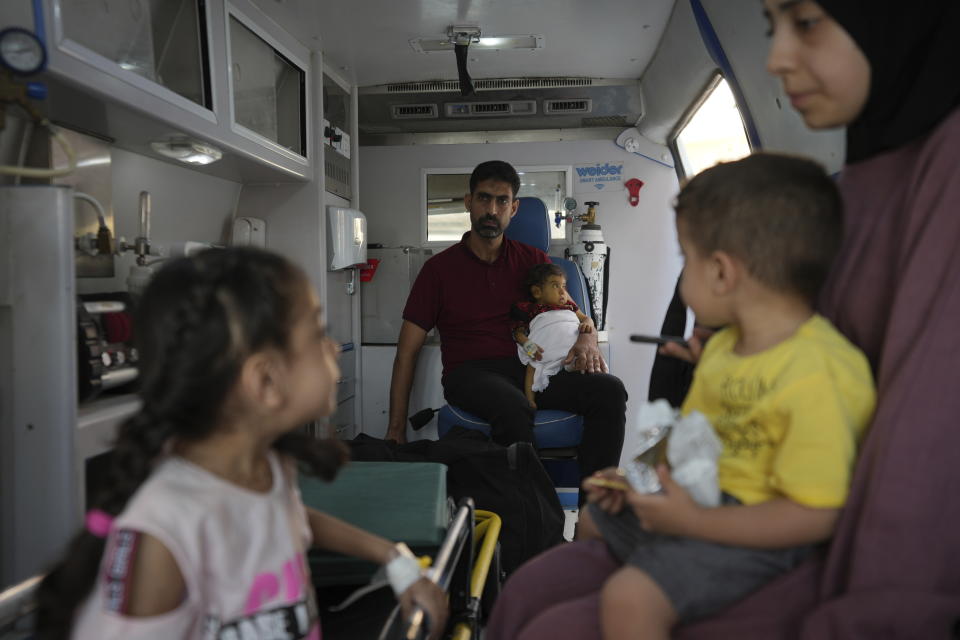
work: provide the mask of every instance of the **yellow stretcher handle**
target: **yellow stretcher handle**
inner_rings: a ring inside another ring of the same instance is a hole
[[[476,509],[475,514],[475,538],[482,539],[471,574],[470,596],[474,598],[481,598],[483,590],[493,558],[502,525],[501,518],[493,512]],[[469,640],[471,636],[471,628],[465,623],[458,623],[454,629],[451,640]]]

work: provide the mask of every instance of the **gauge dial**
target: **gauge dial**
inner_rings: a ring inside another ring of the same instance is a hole
[[[15,27],[0,31],[0,65],[19,75],[30,75],[41,71],[46,63],[46,53],[43,45],[33,33],[21,28]]]
[[[577,201],[571,197],[566,197],[563,202],[564,208],[568,211],[574,211],[577,207]]]

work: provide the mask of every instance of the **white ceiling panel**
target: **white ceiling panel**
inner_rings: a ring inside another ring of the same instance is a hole
[[[479,24],[484,36],[536,34],[545,36],[544,49],[535,51],[472,51],[467,69],[473,78],[529,76],[583,76],[617,78],[639,78],[652,57],[673,8],[674,0],[302,0],[254,0],[256,4],[308,47],[323,49],[327,63],[341,75],[361,87],[392,82],[457,78],[454,53],[416,53],[408,42],[414,38],[443,36],[451,24]]]

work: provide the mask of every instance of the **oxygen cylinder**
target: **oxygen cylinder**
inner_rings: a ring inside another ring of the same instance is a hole
[[[598,331],[605,328],[605,272],[607,264],[609,248],[604,242],[600,225],[594,223],[596,202],[587,202],[589,212],[581,218],[588,221],[575,230],[574,241],[569,249],[565,250],[566,257],[573,260],[580,268],[586,282],[594,322]]]

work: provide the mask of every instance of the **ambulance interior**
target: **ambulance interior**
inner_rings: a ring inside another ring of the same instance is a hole
[[[0,592],[42,573],[80,523],[89,490],[118,423],[138,409],[135,387],[137,355],[124,340],[130,327],[115,327],[119,341],[92,354],[83,333],[98,314],[124,308],[166,257],[232,244],[263,246],[297,261],[319,292],[330,332],[341,347],[337,412],[313,432],[345,439],[386,435],[391,370],[405,298],[423,260],[458,241],[470,225],[462,200],[471,168],[487,159],[507,160],[522,174],[521,196],[541,198],[549,215],[551,255],[575,254],[584,217],[592,210],[607,248],[601,343],[610,370],[628,389],[626,456],[639,402],[646,399],[655,347],[630,342],[630,334],[659,334],[682,265],[671,203],[683,178],[717,162],[761,149],[804,153],[836,173],[843,160],[843,132],[809,132],[764,67],[767,27],[757,0],[531,0],[524,3],[351,0],[6,0],[0,7],[0,29],[21,28],[43,43],[44,61],[15,73],[5,60],[0,93],[0,343]],[[440,384],[439,340],[433,331],[418,363],[409,412],[445,405]],[[74,197],[30,193],[36,184],[68,185]],[[407,438],[437,438],[436,418]],[[40,168],[36,176],[7,170],[10,166]],[[22,55],[16,44],[2,55]]]

